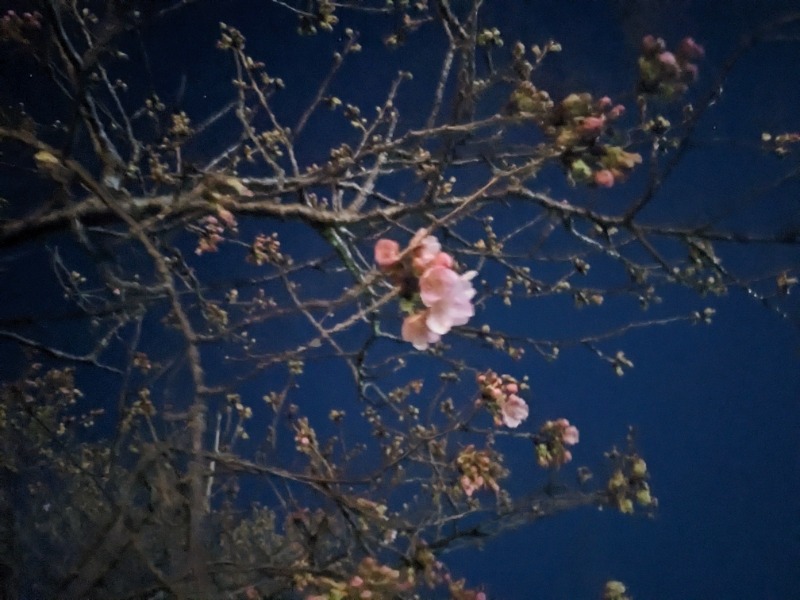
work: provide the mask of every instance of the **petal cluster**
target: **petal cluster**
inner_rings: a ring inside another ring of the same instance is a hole
[[[490,449],[476,450],[475,445],[470,445],[460,451],[456,459],[456,465],[460,473],[459,484],[466,495],[470,497],[477,491],[488,487],[496,493],[501,489],[497,481],[506,476],[508,472],[499,464],[499,457]]]
[[[647,34],[642,40],[639,62],[639,91],[645,94],[653,94],[669,99],[677,98],[687,90],[690,83],[697,79],[699,68],[693,61],[703,58],[705,51],[695,40],[689,37],[683,39],[675,52],[668,51],[664,40]]]
[[[423,303],[428,309],[426,323],[429,330],[438,335],[445,335],[452,327],[466,324],[474,314],[474,307],[471,301],[476,292],[471,283],[471,279],[477,274],[473,270],[460,275],[450,268],[438,265],[429,268],[425,271],[420,279],[420,297]]]
[[[466,324],[475,313],[472,299],[476,293],[471,281],[477,272],[472,271],[460,274],[454,270],[455,262],[451,255],[442,251],[440,242],[425,229],[420,229],[410,242],[408,251],[403,254],[397,241],[383,238],[377,241],[374,252],[375,263],[395,284],[401,287],[401,295],[418,299],[421,305],[405,318],[401,330],[402,338],[421,350],[438,341],[455,326]]]
[[[552,101],[547,93],[536,89],[528,82],[522,82],[512,94],[511,103],[522,113],[531,114],[562,155],[562,159],[570,182],[608,188],[626,179],[628,172],[642,160],[638,154],[624,152],[622,148],[612,143],[615,138],[613,132],[614,124],[626,113],[623,104],[616,104],[607,96],[596,99],[589,93],[572,93],[557,103]]]
[[[508,375],[499,375],[490,370],[485,373],[478,375],[477,380],[480,388],[482,399],[487,405],[493,414],[496,425],[504,425],[510,428],[517,428],[529,415],[529,408],[526,402],[518,395],[519,389],[519,384],[514,378]]]
[[[535,448],[538,464],[543,467],[560,467],[572,460],[572,452],[566,447],[577,444],[579,440],[579,430],[565,418],[561,418],[554,421],[548,421],[542,426],[535,439]]]

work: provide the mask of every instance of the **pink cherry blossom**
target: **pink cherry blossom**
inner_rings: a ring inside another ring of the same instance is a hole
[[[609,188],[613,186],[615,182],[613,173],[607,169],[603,169],[594,173],[594,181],[597,186],[602,187]]]
[[[576,445],[579,441],[579,430],[574,425],[568,425],[564,430],[561,437],[563,444],[570,445]]]
[[[475,309],[470,300],[474,293],[474,289],[470,286],[467,288],[463,288],[454,292],[452,296],[446,298],[441,301],[434,304],[430,307],[427,322],[428,328],[432,331],[440,335],[444,335],[453,327],[466,324],[475,313]]]
[[[396,241],[384,238],[380,238],[375,245],[374,256],[375,262],[380,269],[384,270],[389,268],[396,264],[399,258],[400,250],[400,246]]]
[[[471,271],[458,276],[452,269],[440,266],[435,266],[425,271],[420,280],[420,296],[422,301],[429,309],[429,315],[427,319],[427,325],[430,330],[440,335],[444,335],[454,326],[466,324],[474,314],[474,307],[471,302],[476,292],[471,283],[471,279],[475,276],[477,272]]]
[[[430,267],[439,266],[448,268],[452,268],[454,264],[454,259],[448,253],[444,252],[439,252],[430,264]]]
[[[413,248],[413,258],[412,262],[415,269],[419,274],[429,267],[441,252],[441,245],[436,237],[428,235],[428,229],[420,229],[413,237],[408,246]]]
[[[443,301],[436,304],[430,308],[427,324],[430,330],[439,335],[444,335],[450,331],[453,327],[466,324],[475,313],[474,307],[469,301],[459,302],[447,302]]]
[[[471,301],[476,292],[470,281],[478,273],[471,271],[460,275],[453,269],[455,262],[451,255],[441,250],[441,245],[435,236],[428,235],[428,229],[419,229],[408,245],[411,264],[399,260],[403,254],[398,243],[389,239],[382,238],[377,241],[374,251],[375,263],[397,284],[404,285],[407,292],[413,293],[419,290],[419,298],[424,306],[423,310],[405,318],[402,327],[402,337],[413,344],[415,348],[423,350],[437,341],[453,327],[465,324],[476,313]]]
[[[561,429],[561,440],[563,444],[572,445],[579,443],[579,433],[578,428],[570,424],[569,420],[563,418],[555,420],[555,425]]]
[[[505,401],[501,406],[502,419],[504,424],[511,428],[515,428],[519,426],[521,422],[527,418],[529,413],[529,409],[525,401],[518,396],[512,394],[507,397]]]
[[[402,325],[401,332],[402,339],[411,343],[417,350],[425,350],[431,344],[439,341],[440,335],[430,330],[427,324],[428,313],[426,311],[407,316],[404,320]]]
[[[451,269],[441,266],[435,266],[425,271],[419,281],[420,293],[420,297],[423,303],[429,307],[436,303],[441,301],[450,296],[457,283],[459,277],[457,273]]]

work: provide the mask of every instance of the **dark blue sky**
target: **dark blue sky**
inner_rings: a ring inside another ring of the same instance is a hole
[[[489,298],[474,319],[495,329],[563,339],[604,331],[629,321],[690,313],[711,306],[717,311],[712,325],[681,323],[641,328],[601,345],[608,354],[622,349],[636,366],[621,377],[584,347],[565,347],[559,359],[548,363],[530,352],[521,362],[499,359],[487,366],[531,377],[531,423],[564,416],[581,428],[574,465],[587,465],[603,480],[602,452],[623,443],[628,425],[636,427],[638,449],[647,461],[659,507],[654,520],[585,508],[506,533],[482,546],[446,555],[453,572],[485,587],[490,600],[560,600],[598,597],[606,579],[622,579],[637,599],[749,598],[784,599],[796,597],[800,586],[800,321],[796,295],[769,302],[774,311],[742,289],[732,289],[723,297],[704,297],[669,285],[661,293],[664,302],[643,313],[630,298],[609,298],[602,307],[573,310],[570,299],[546,298],[506,310]],[[800,81],[796,75],[800,54],[798,27],[786,30],[788,39],[758,45],[741,59],[726,78],[720,100],[700,119],[689,150],[642,216],[645,223],[693,223],[735,208],[720,224],[737,231],[772,232],[800,228],[800,181],[794,178],[764,194],[754,193],[797,167],[798,150],[781,160],[761,150],[760,132],[800,131]],[[662,35],[673,48],[684,35],[694,37],[707,51],[689,101],[703,99],[742,35],[794,7],[797,2],[589,1],[486,1],[485,25],[499,27],[508,48],[517,38],[529,45],[555,38],[563,47],[533,79],[556,99],[576,90],[611,96],[635,112],[636,55],[642,34]],[[275,96],[275,111],[293,123],[326,71],[337,33],[298,39],[293,16],[266,1],[199,2],[173,14],[142,42],[149,48],[150,64],[135,63],[129,73],[131,90],[159,89],[163,101],[201,121],[230,97],[230,58],[213,47],[223,20],[247,35],[249,53],[265,61],[270,74],[285,79],[287,90]],[[368,109],[381,102],[398,69],[412,70],[415,76],[397,99],[404,129],[422,122],[435,80],[444,47],[440,30],[424,28],[402,49],[388,54],[381,43],[391,22],[343,12],[341,25],[360,30],[363,52],[346,65],[332,86],[335,93]],[[798,247],[719,245],[716,250],[733,272],[763,280],[752,285],[759,295],[774,295],[774,275],[799,266]],[[559,171],[552,168],[536,185],[554,195],[601,206],[617,206],[640,193],[647,180],[643,169],[613,190],[570,188]],[[350,134],[347,126],[312,120],[298,144],[304,165],[325,158],[332,142]],[[18,313],[26,299],[48,289],[36,273],[47,271],[46,252],[33,253],[38,266],[13,285],[3,283],[3,317]],[[535,469],[528,445],[508,446],[507,462],[520,489],[544,485],[544,475]],[[331,391],[346,385],[347,375],[330,370],[329,377],[304,382],[303,397],[319,401],[318,415],[327,414]],[[324,247],[308,230],[292,224],[276,226],[297,260]],[[248,272],[222,253],[205,257],[197,273],[217,281]],[[186,152],[190,159],[208,159],[229,141],[225,120]],[[500,231],[525,217],[512,205],[492,209]],[[289,324],[270,340],[282,344],[306,334],[301,325]],[[600,258],[591,277],[606,282],[621,275]],[[259,397],[269,382],[267,374],[243,389]],[[81,333],[68,327],[37,332],[57,338]],[[454,351],[475,360],[483,355],[456,341]],[[264,230],[258,221],[242,219],[241,234]],[[22,195],[7,176],[0,196]],[[385,327],[399,329],[398,317],[386,319]],[[571,483],[574,471],[567,466],[561,476]],[[210,369],[211,378],[228,374]],[[371,240],[360,247],[368,255]]]

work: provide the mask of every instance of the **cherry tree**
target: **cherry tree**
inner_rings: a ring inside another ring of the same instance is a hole
[[[478,582],[448,563],[448,552],[568,510],[589,506],[648,516],[658,508],[647,464],[625,422],[603,457],[579,457],[581,414],[541,414],[530,365],[556,361],[563,352],[581,352],[621,376],[635,366],[624,350],[626,332],[651,326],[714,321],[709,299],[737,289],[790,323],[800,223],[790,209],[755,227],[746,220],[749,205],[796,177],[797,132],[772,130],[749,142],[782,168],[779,178],[731,203],[672,218],[660,208],[665,186],[689,152],[728,75],[753,46],[792,30],[800,15],[788,14],[752,32],[722,66],[706,66],[702,40],[644,37],[630,68],[632,86],[618,98],[603,90],[548,91],[542,72],[569,49],[555,40],[509,39],[484,16],[482,1],[266,1],[255,17],[275,20],[291,46],[276,49],[212,2],[95,2],[79,0],[20,0],[0,17],[0,42],[6,56],[0,123],[4,199],[0,229],[6,292],[0,323],[6,366],[0,404],[0,566],[6,597],[113,598],[419,598],[487,599]],[[191,48],[175,58],[165,53],[173,27],[207,9],[220,21],[214,37],[197,36],[216,88],[189,92],[178,61],[193,62]],[[691,291],[693,308],[685,312],[668,301],[675,290]],[[598,596],[627,599],[625,584],[610,580]],[[316,58],[313,64],[274,57],[295,52]],[[535,316],[560,314],[557,324]],[[250,48],[271,48],[271,59]]]

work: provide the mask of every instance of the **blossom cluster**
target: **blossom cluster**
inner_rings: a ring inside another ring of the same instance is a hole
[[[546,92],[535,88],[528,80],[520,84],[512,94],[511,103],[519,112],[532,115],[560,152],[571,182],[581,183],[602,187],[611,187],[617,182],[623,181],[629,171],[642,161],[640,154],[626,152],[622,148],[603,141],[603,136],[615,121],[625,114],[625,107],[621,104],[615,104],[608,95],[595,100],[589,93],[571,93],[559,103],[554,103]]]
[[[572,460],[572,452],[566,447],[577,444],[579,440],[579,430],[565,418],[561,418],[554,421],[546,421],[538,433],[534,442],[538,465],[542,467],[560,467]]]
[[[470,497],[477,491],[484,488],[491,488],[496,494],[500,488],[497,480],[504,477],[507,473],[490,450],[476,450],[474,445],[469,445],[460,452],[456,459],[456,465],[461,475],[459,482],[466,495]]]
[[[384,598],[395,597],[413,587],[413,583],[398,570],[379,564],[373,557],[368,557],[361,560],[356,573],[345,583],[322,577],[310,582],[314,586],[325,590],[324,594],[315,594],[306,596],[306,600],[332,600],[369,599],[378,600]]]
[[[520,387],[518,381],[509,375],[499,375],[491,370],[477,376],[477,380],[481,394],[481,401],[485,403],[493,415],[495,424],[515,428],[529,416],[529,408],[527,404],[518,394]]]
[[[625,107],[620,104],[615,104],[608,95],[596,100],[588,93],[571,93],[556,105],[550,116],[550,121],[545,128],[545,132],[549,137],[553,138],[556,145],[564,148],[573,147],[581,143],[588,143],[597,140],[612,122],[620,118],[625,113]]]
[[[226,229],[235,233],[237,229],[238,224],[233,214],[227,209],[221,206],[216,206],[217,216],[211,215],[207,215],[198,222],[199,234],[198,244],[195,250],[195,254],[200,255],[206,252],[216,252],[220,243],[224,240],[224,234]]]
[[[612,187],[614,183],[624,180],[627,173],[643,160],[639,154],[626,152],[620,147],[602,143],[600,138],[610,125],[625,113],[624,105],[614,103],[608,95],[596,100],[587,93],[569,95],[556,106],[550,126],[545,128],[545,132],[554,139],[556,145],[565,149],[564,159],[569,169],[569,177],[575,182],[592,184],[601,187]]]
[[[401,329],[402,338],[421,350],[438,341],[455,326],[464,325],[475,313],[472,299],[476,293],[471,281],[477,273],[473,270],[459,275],[454,269],[455,262],[451,255],[441,250],[441,246],[436,237],[429,235],[427,229],[420,229],[410,241],[408,250],[401,253],[400,246],[396,241],[384,238],[379,239],[375,245],[374,256],[377,266],[393,283],[401,287],[401,295],[416,300],[409,303],[409,314],[405,318]]]
[[[278,238],[278,234],[274,232],[268,236],[264,234],[258,234],[251,245],[247,261],[258,266],[270,263],[281,265],[287,263],[287,257],[282,254],[281,249],[281,243]]]
[[[698,75],[698,66],[692,61],[702,58],[705,53],[704,48],[689,37],[683,39],[674,53],[668,50],[664,40],[647,34],[642,40],[641,49],[642,53],[638,61],[639,71],[639,90],[644,93],[656,95],[671,99],[683,94],[688,89],[688,84],[696,80]]]

